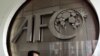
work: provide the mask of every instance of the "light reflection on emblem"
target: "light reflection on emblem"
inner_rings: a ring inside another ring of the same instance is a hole
[[[51,18],[49,24],[50,31],[54,34],[53,35],[57,37],[58,38],[63,39],[67,39],[72,38],[76,36],[77,32],[79,32],[80,29],[83,23],[83,18],[81,14],[77,11],[72,9],[64,9],[66,10],[62,10],[58,11],[55,13],[54,14]]]

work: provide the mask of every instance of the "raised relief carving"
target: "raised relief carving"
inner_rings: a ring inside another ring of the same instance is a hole
[[[72,38],[76,36],[77,32],[79,32],[80,28],[81,29],[84,19],[85,18],[82,16],[85,16],[81,14],[81,13],[76,10],[72,9],[66,9],[58,11],[55,13],[54,14],[51,18],[49,24],[50,31],[54,34],[53,35],[57,37],[57,38],[64,39],[68,39]]]

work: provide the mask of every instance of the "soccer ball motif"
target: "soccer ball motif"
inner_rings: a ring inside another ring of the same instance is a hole
[[[69,39],[75,37],[77,33],[81,28],[82,24],[83,26],[83,20],[84,22],[83,17],[79,11],[72,9],[63,9],[65,10],[60,10],[54,13],[54,14],[51,18],[49,24],[49,28],[53,35],[58,38],[61,39]]]
[[[73,30],[77,30],[80,25],[82,20],[81,21],[81,16],[77,11],[73,10],[63,10],[65,11],[61,11],[57,16],[54,23],[55,25],[56,30],[60,33],[65,34],[66,34],[66,31],[68,34],[68,31],[65,30],[69,30],[68,29],[70,25],[71,28],[72,26],[72,28],[71,32]],[[68,26],[68,25],[69,25],[69,26]]]

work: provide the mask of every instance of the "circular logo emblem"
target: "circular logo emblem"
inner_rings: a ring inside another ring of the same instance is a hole
[[[75,37],[77,33],[82,25],[83,21],[83,19],[81,15],[78,11],[70,9],[67,10],[67,9],[58,11],[55,13],[54,14],[51,18],[49,24],[50,31],[54,34],[53,35],[57,37],[58,38],[63,39],[67,39]]]

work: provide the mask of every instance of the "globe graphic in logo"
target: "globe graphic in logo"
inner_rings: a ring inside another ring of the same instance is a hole
[[[81,15],[78,11],[75,10],[69,9],[68,10],[62,10],[55,13],[52,17],[50,21],[50,25],[53,25],[53,26],[50,27],[53,28],[54,27],[54,29],[51,29],[51,31],[54,35],[56,35],[56,37],[61,38],[61,39],[67,39],[67,38],[71,38],[74,37],[81,27],[83,22],[83,19]],[[54,25],[53,24],[54,24]],[[55,32],[54,32],[55,31]]]

